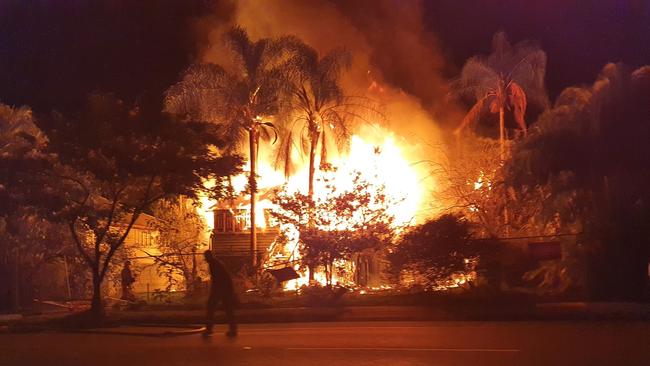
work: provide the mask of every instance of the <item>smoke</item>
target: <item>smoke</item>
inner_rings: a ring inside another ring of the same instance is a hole
[[[252,39],[295,35],[323,54],[335,48],[343,47],[353,53],[353,63],[350,71],[343,76],[343,84],[349,94],[358,96],[364,95],[382,102],[387,119],[387,129],[393,133],[413,164],[424,161],[436,161],[443,143],[442,121],[454,118],[457,109],[447,103],[447,82],[442,75],[446,64],[435,35],[427,31],[423,23],[421,5],[419,1],[377,0],[362,0],[358,1],[330,0],[305,1],[295,0],[242,0],[237,2],[227,21],[212,21],[207,44],[200,56],[200,61],[228,65],[228,53],[222,42],[222,33],[234,24],[242,26]],[[430,179],[429,169],[424,163],[418,166],[422,180]]]
[[[209,37],[209,47],[205,48],[201,56],[202,61],[225,64],[229,61],[221,41],[222,32],[235,24],[244,27],[253,39],[276,37],[289,34],[297,36],[323,54],[334,48],[343,47],[351,51],[354,57],[353,66],[345,78],[345,85],[351,94],[362,94],[374,82],[386,89],[390,89],[414,98],[429,112],[437,118],[450,117],[454,108],[446,103],[447,83],[442,76],[446,63],[435,35],[427,31],[422,19],[421,3],[417,1],[379,0],[342,1],[338,0],[320,0],[307,2],[298,0],[271,0],[262,2],[253,0],[243,0],[237,2],[233,10],[224,11],[230,16],[227,22],[213,22]]]
[[[422,10],[418,1],[407,2],[394,0],[375,1],[371,0],[354,1],[338,1],[337,6],[350,20],[353,25],[361,31],[370,49],[369,57],[371,64],[380,69],[386,82],[410,95],[417,97],[425,106],[439,109],[446,93],[446,83],[441,76],[446,63],[438,46],[438,41],[434,35],[426,30],[422,18]]]

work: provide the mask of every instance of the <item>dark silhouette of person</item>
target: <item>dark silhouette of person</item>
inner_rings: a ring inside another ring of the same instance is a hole
[[[130,261],[125,261],[123,269],[121,273],[121,278],[122,294],[121,299],[129,301],[136,301],[135,296],[132,291],[132,285],[135,281],[135,278],[131,270],[130,265]]]
[[[204,252],[205,259],[209,266],[209,270],[211,278],[209,296],[207,306],[207,314],[205,335],[212,334],[214,319],[214,313],[219,302],[223,305],[227,321],[229,325],[229,329],[226,335],[230,337],[237,337],[237,326],[234,311],[237,304],[237,299],[235,294],[231,276],[221,262],[215,258],[209,249]]]

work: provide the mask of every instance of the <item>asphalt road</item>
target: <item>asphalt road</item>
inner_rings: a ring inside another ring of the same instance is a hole
[[[573,366],[584,365],[650,365],[650,323],[646,322],[443,322],[306,323],[255,325],[243,325],[237,339],[228,339],[221,332],[206,340],[197,334],[162,338],[127,335],[42,333],[0,335],[0,365],[77,365],[81,366],[172,365],[194,366],[211,365],[306,365],[310,366],[369,365],[377,366],[422,365],[542,365],[546,366],[569,365]]]

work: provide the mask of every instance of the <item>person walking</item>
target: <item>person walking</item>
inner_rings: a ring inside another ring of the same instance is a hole
[[[123,269],[121,273],[121,278],[122,294],[121,299],[133,302],[136,300],[134,295],[132,291],[132,286],[135,281],[135,278],[131,270],[130,261],[127,260],[124,264]]]
[[[204,255],[205,259],[209,266],[210,278],[211,276],[210,291],[207,306],[206,328],[204,333],[205,337],[211,335],[213,331],[214,313],[218,304],[222,302],[229,327],[229,331],[225,334],[229,337],[233,337],[237,336],[237,326],[234,312],[237,301],[231,276],[221,262],[215,258],[210,250],[205,250]]]

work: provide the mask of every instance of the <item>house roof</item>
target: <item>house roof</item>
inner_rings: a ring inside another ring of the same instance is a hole
[[[137,218],[135,222],[132,227],[137,229],[144,230],[152,230],[153,224],[159,220],[153,216],[145,213],[141,213]],[[132,217],[132,214],[128,214],[119,222],[124,225],[128,225]]]
[[[250,199],[248,194],[243,193],[233,199],[225,199],[218,202],[213,206],[209,209],[215,210],[216,209],[226,209],[246,207],[250,205]],[[257,196],[258,201],[265,200],[271,200],[275,195],[277,187],[273,186],[265,189],[261,189]]]

